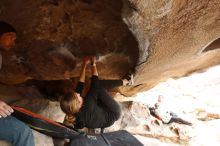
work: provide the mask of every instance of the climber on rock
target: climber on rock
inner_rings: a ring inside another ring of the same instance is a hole
[[[93,56],[89,58],[84,58],[81,70],[80,77],[79,81],[76,88],[74,92],[65,95],[61,97],[60,104],[61,108],[66,114],[66,120],[74,123],[74,127],[78,129],[87,128],[103,128],[111,126],[116,120],[118,120],[121,114],[121,110],[119,104],[107,93],[106,89],[108,89],[120,86],[129,84],[129,81],[127,79],[121,80],[99,80],[98,73],[96,65],[96,57]],[[91,65],[91,70],[92,74],[90,87],[85,97],[82,97],[81,94],[84,86],[86,69],[90,59]]]

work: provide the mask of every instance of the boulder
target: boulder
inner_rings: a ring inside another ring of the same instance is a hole
[[[83,0],[76,1],[54,0],[43,0],[39,1],[33,0],[0,0],[0,19],[9,22],[17,29],[18,35],[18,42],[16,48],[11,52],[3,52],[3,67],[0,71],[0,82],[7,84],[19,84],[31,79],[44,80],[60,80],[77,77],[79,74],[82,57],[89,55],[99,55],[100,59],[98,65],[100,76],[105,79],[119,79],[131,71],[135,74],[135,87],[130,87],[120,88],[120,92],[125,95],[129,96],[153,87],[158,83],[165,80],[170,77],[181,77],[214,65],[219,64],[219,42],[212,50],[208,45],[218,40],[220,31],[219,18],[219,13],[220,5],[219,0],[206,1],[202,0],[195,1],[181,0],[156,0],[152,1],[138,0],[114,0],[110,1],[106,0],[87,1]]]

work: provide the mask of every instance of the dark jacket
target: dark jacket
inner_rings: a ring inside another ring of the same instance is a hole
[[[100,86],[99,80],[97,76],[92,76],[91,86],[90,89],[85,97],[83,97],[83,104],[80,110],[75,116],[76,116],[76,123],[74,126],[75,128],[80,129],[85,127],[90,128],[103,128],[111,126],[120,116],[121,112],[120,106],[118,104],[113,98],[109,96],[104,88]],[[81,94],[84,85],[82,82],[78,82],[77,89],[76,87],[76,92]]]

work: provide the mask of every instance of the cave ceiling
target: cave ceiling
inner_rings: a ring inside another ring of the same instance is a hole
[[[7,52],[2,52],[3,56],[3,66],[0,72],[0,82],[6,84],[18,84],[23,83],[29,80],[60,80],[72,78],[79,76],[81,60],[84,56],[93,55],[99,55],[98,65],[100,76],[105,79],[117,79],[121,78],[129,72],[134,72],[135,86],[121,88],[120,91],[125,94],[131,94],[148,89],[160,82],[172,77],[176,78],[187,75],[193,72],[207,68],[220,63],[220,55],[219,48],[217,41],[220,36],[220,1],[218,0],[157,0],[152,1],[142,0],[39,0],[0,0],[0,19],[10,23],[17,29],[17,44],[13,51]]]

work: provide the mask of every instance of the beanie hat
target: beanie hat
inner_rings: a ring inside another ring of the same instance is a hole
[[[3,33],[14,32],[16,33],[16,32],[15,28],[11,25],[3,21],[0,21],[0,35],[5,34]]]

